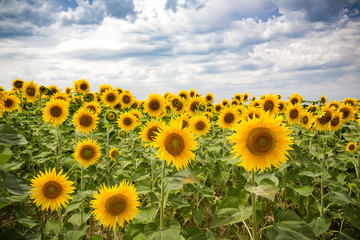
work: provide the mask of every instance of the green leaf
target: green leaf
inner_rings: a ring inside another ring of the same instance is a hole
[[[256,195],[264,197],[272,201],[273,201],[275,196],[277,192],[277,188],[273,185],[268,183],[262,184],[258,186],[254,186],[250,183],[246,183],[244,187],[246,190],[252,193],[255,193]]]
[[[203,219],[204,219],[205,213],[205,208],[200,208],[202,209],[192,209],[192,214],[197,223],[200,225]]]
[[[134,220],[134,223],[148,223],[153,222],[156,216],[157,212],[157,210],[153,207],[142,207],[144,208],[139,208],[140,211],[139,212],[136,216]]]
[[[90,238],[88,239],[91,240],[103,240],[103,237],[100,235],[97,235],[93,236]]]
[[[311,186],[293,186],[292,188],[298,193],[303,196],[308,197],[306,196],[311,196],[313,191],[313,187]]]
[[[4,151],[1,151],[0,156],[0,165],[3,165],[9,160],[13,153],[12,152],[10,149],[11,148],[6,147],[2,150]]]
[[[45,228],[44,233],[58,235],[59,231],[59,222],[57,221],[50,221],[46,224]]]
[[[217,240],[217,237],[208,229],[206,229],[206,232],[196,227],[189,227],[185,229],[184,230],[184,237],[188,240]]]
[[[78,210],[81,205],[81,203],[84,201],[73,201],[67,206],[65,214],[72,211],[77,210]]]
[[[279,180],[274,174],[266,173],[261,173],[263,174],[256,175],[256,183],[260,185],[262,181],[266,179],[267,180],[269,180],[277,186],[279,185]]]
[[[277,222],[288,221],[302,221],[302,220],[296,213],[291,210],[287,209],[283,209],[279,210],[276,216]]]
[[[70,240],[78,240],[78,239],[86,234],[86,230],[88,229],[89,225],[86,223],[83,224],[77,227],[73,227],[70,223],[68,223],[64,225],[64,229],[63,230],[65,239]]]
[[[330,199],[330,201],[334,203],[343,207],[350,203],[357,204],[357,202],[352,199],[347,195],[343,193],[333,191],[329,193]]]
[[[17,219],[18,222],[23,225],[29,228],[31,228],[39,224],[39,223],[36,219],[31,216],[27,216],[22,218]]]
[[[25,137],[12,127],[11,126],[3,125],[1,126],[0,127],[0,145],[25,145],[28,143]]]
[[[355,227],[360,230],[360,209],[358,208],[351,207],[351,205],[349,205],[345,210],[347,218],[348,218],[350,223]]]
[[[7,172],[10,171],[15,171],[19,169],[24,163],[24,161],[18,161],[20,162],[15,161],[11,161],[4,164],[5,165],[0,165],[0,170]]]
[[[241,208],[225,208],[217,210],[214,213],[213,219],[210,228],[212,228],[224,226],[240,222],[250,217],[252,213],[252,211],[250,207],[242,206],[239,207]]]
[[[29,184],[22,178],[20,178],[10,174],[6,174],[6,178],[5,183],[7,190],[11,193],[15,195],[30,195],[29,191],[31,188]]]
[[[150,240],[180,240],[181,234],[180,236],[181,231],[181,227],[179,222],[175,219],[171,219],[167,222],[166,226],[162,229],[158,229],[158,226],[154,223],[147,224],[144,229],[144,231],[145,239]]]
[[[317,238],[311,229],[305,222],[293,221],[283,221],[282,223],[276,224],[273,225],[273,229],[277,232],[277,234],[286,239],[291,240],[317,240]],[[277,236],[276,239],[278,239]]]
[[[325,217],[318,217],[314,219],[314,220],[309,223],[309,225],[313,230],[313,231],[317,237],[318,236],[326,232],[329,228],[331,224],[331,223],[330,219],[324,216]]]
[[[77,213],[72,214],[71,218],[67,221],[77,226],[80,226],[81,224],[81,213],[79,212],[75,212]],[[84,217],[83,221],[87,221],[89,219],[90,215],[90,213],[84,213],[83,219]]]

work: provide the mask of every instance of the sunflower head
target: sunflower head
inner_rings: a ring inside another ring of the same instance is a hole
[[[133,114],[129,113],[123,113],[119,118],[117,122],[119,127],[124,130],[129,131],[133,130],[139,123],[139,121]]]
[[[17,109],[19,108],[19,99],[14,95],[7,95],[7,97],[4,97],[3,100],[3,110],[7,111],[8,112],[12,112]]]
[[[214,100],[214,95],[211,93],[207,93],[204,98],[207,103],[212,103]]]
[[[160,129],[163,129],[165,125],[165,123],[160,120],[151,120],[151,121],[146,123],[139,134],[140,134],[141,137],[143,142],[152,142],[156,139],[155,138],[160,131]],[[150,144],[146,143],[144,145],[146,146]]]
[[[73,119],[73,123],[78,131],[85,133],[93,132],[97,127],[98,115],[97,115],[92,111],[87,108],[82,107],[74,114]]]
[[[90,202],[93,209],[93,213],[95,220],[100,220],[100,223],[106,227],[113,229],[117,228],[118,225],[122,227],[126,221],[128,224],[136,215],[139,211],[138,208],[140,205],[139,197],[133,184],[124,181],[119,184],[111,187],[107,187],[104,185],[100,188],[98,193],[93,196],[94,199]]]
[[[236,109],[231,107],[232,108],[225,108],[219,116],[219,122],[221,127],[224,128],[228,128],[230,129],[236,126],[238,123],[240,119],[240,117],[237,112]]]
[[[184,99],[178,96],[174,96],[169,100],[170,102],[170,106],[174,113],[177,114],[183,113],[185,110],[185,103]]]
[[[84,79],[80,79],[76,81],[75,80],[73,84],[74,86],[74,92],[79,93],[85,94],[90,91],[90,86],[89,82]]]
[[[357,99],[355,98],[345,98],[342,102],[344,103],[342,104],[347,104],[353,107],[356,107],[357,105]]]
[[[65,207],[66,205],[72,198],[70,195],[74,189],[72,181],[67,181],[68,177],[64,174],[62,174],[63,169],[57,174],[54,167],[52,170],[46,170],[45,173],[41,172],[36,177],[31,180],[31,186],[33,187],[30,191],[31,195],[30,196],[31,199],[34,199],[35,204],[43,210],[49,209],[52,211],[56,210],[60,207]]]
[[[192,118],[190,127],[193,133],[195,133],[197,136],[204,135],[208,132],[210,128],[210,124],[208,118],[204,115],[198,115],[193,118]]]
[[[355,152],[357,148],[357,144],[353,142],[349,142],[346,147],[346,151],[351,152],[351,153]]]
[[[178,96],[184,99],[185,101],[189,99],[190,97],[189,92],[185,90],[180,90],[178,94]]]
[[[119,151],[119,148],[112,148],[109,152],[109,156],[112,161],[116,161],[116,156],[117,156],[121,155]]]
[[[105,114],[105,117],[108,122],[115,122],[117,120],[117,116],[116,112],[112,110],[108,110]]]
[[[126,90],[124,90],[122,94],[120,96],[120,102],[123,107],[131,107],[132,103],[134,102],[134,98],[130,91]]]
[[[291,150],[292,139],[289,135],[291,131],[285,126],[281,125],[282,119],[280,116],[274,117],[267,113],[260,116],[262,117],[248,120],[243,122],[235,128],[235,134],[229,137],[231,142],[235,143],[232,152],[235,152],[234,158],[240,156],[241,156],[241,161],[239,165],[244,167],[248,171],[252,170],[256,171],[259,169],[263,171],[270,168],[273,164],[277,169],[283,162],[287,161],[287,150]]]
[[[161,113],[165,111],[165,104],[163,100],[161,95],[155,93],[151,93],[153,94],[150,94],[144,105],[144,109],[150,116],[157,117],[161,115]]]
[[[39,94],[39,88],[37,84],[32,80],[32,81],[27,82],[23,85],[22,90],[23,88],[23,94],[26,99],[31,102],[37,101]]]
[[[100,144],[95,141],[91,139],[85,139],[83,140],[78,142],[73,155],[74,155],[75,160],[79,162],[82,167],[87,167],[96,163],[99,159],[101,155]]]
[[[300,122],[303,111],[301,106],[298,102],[298,104],[292,105],[293,104],[288,105],[288,107],[286,111],[286,115],[287,121],[291,124],[301,123]]]
[[[325,95],[323,95],[322,97],[321,95],[320,102],[323,106],[324,105],[327,103],[327,99]]]
[[[108,90],[112,90],[114,88],[109,84],[103,84],[99,86],[99,93],[98,91],[99,95],[101,95]]]
[[[83,105],[83,108],[89,109],[92,112],[97,115],[99,115],[101,113],[101,109],[102,109],[99,102],[95,101],[90,101],[92,102],[88,102]]]
[[[220,113],[222,111],[223,107],[221,103],[217,103],[219,104],[215,104],[214,109],[215,113]]]
[[[243,100],[244,102],[248,101],[248,100],[250,96],[248,93],[244,93],[243,96]]]
[[[117,104],[119,100],[119,96],[117,91],[112,89],[109,89],[105,91],[101,96],[102,101],[106,106],[111,107],[112,107]]]
[[[345,122],[349,121],[353,119],[354,111],[353,107],[349,104],[344,104],[340,105],[340,106],[338,110],[342,115],[342,120]]]
[[[43,117],[45,122],[49,122],[55,125],[60,125],[66,120],[69,113],[69,103],[64,101],[60,99],[52,99],[48,102],[47,102],[43,110],[44,114]]]
[[[278,109],[279,100],[278,100],[276,96],[275,96],[271,93],[270,95],[266,95],[261,99],[260,104],[260,109],[264,111],[265,112],[270,112],[268,113],[273,114],[277,113]]]
[[[127,135],[127,131],[123,130],[120,130],[118,133],[119,137],[121,138],[125,138]]]
[[[332,115],[332,117],[329,124],[329,129],[333,131],[337,131],[341,126],[343,122],[342,120],[342,116],[339,112],[335,111],[334,111]]]
[[[298,95],[300,94],[294,93],[290,96],[289,100],[289,104],[296,105],[296,104],[300,104],[304,101],[303,100],[302,96]]]
[[[242,100],[242,95],[240,93],[236,93],[234,96],[234,99],[238,100],[240,103]]]
[[[312,125],[313,121],[313,117],[311,113],[307,112],[304,112],[301,117],[300,121],[300,125],[305,128],[310,129]]]
[[[14,79],[12,83],[13,89],[17,90],[21,90],[24,83],[25,82],[21,79]]]
[[[201,97],[194,97],[196,98],[192,98],[189,103],[188,107],[188,111],[192,116],[196,115],[199,110],[199,107],[203,100]]]

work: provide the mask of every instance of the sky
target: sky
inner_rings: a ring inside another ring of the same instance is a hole
[[[203,96],[209,92],[214,94],[216,102],[233,97],[235,93],[247,93],[258,98],[264,94],[281,94],[285,100],[293,93],[297,93],[307,100],[317,100],[324,94],[328,100],[342,100],[347,97],[360,98],[360,0],[354,0],[86,0],[0,0],[0,85],[10,91],[12,81],[18,78],[46,86],[53,84],[63,90],[68,86],[72,87],[75,80],[85,79],[90,83],[92,92],[97,92],[101,83],[130,90],[138,100],[145,100],[152,93],[178,92],[183,89],[194,89]]]

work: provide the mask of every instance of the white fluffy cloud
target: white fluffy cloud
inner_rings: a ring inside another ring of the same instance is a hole
[[[95,0],[91,2],[79,0],[72,7],[55,5],[48,1],[41,2],[17,1],[22,4],[18,10],[11,8],[12,1],[0,2],[0,33],[0,85],[10,89],[11,81],[15,78],[35,81],[42,85],[56,84],[62,88],[72,85],[72,81],[85,77],[91,84],[93,91],[97,91],[100,84],[107,83],[130,90],[140,99],[144,99],[152,92],[162,93],[170,91],[175,93],[182,89],[196,88],[200,93],[214,92],[217,101],[232,97],[235,92],[247,92],[256,96],[272,92],[288,96],[295,91],[309,99],[316,99],[325,94],[331,99],[340,99],[344,97],[357,97],[360,90],[359,57],[360,51],[359,18],[353,16],[359,6],[349,0],[341,4],[330,0],[322,2],[308,0],[301,3],[297,1],[267,0],[248,1],[212,0],[197,1],[183,0],[168,0],[158,1],[136,0],[103,1]],[[42,18],[42,14],[45,10],[53,13]],[[18,18],[20,11],[24,16]]]

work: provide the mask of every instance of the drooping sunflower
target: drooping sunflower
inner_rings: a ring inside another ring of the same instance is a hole
[[[320,103],[323,105],[325,105],[327,103],[327,99],[325,95],[322,95],[320,99]]]
[[[121,106],[125,108],[128,107],[130,108],[133,102],[134,102],[134,98],[130,91],[126,90],[124,90],[122,94],[120,96],[120,100]]]
[[[109,89],[105,91],[101,96],[102,101],[106,106],[111,107],[115,106],[118,102],[119,98],[118,92],[117,91],[112,89]]]
[[[100,223],[104,226],[113,229],[117,228],[117,225],[123,227],[124,223],[125,222],[129,223],[136,215],[139,212],[138,208],[140,204],[139,198],[134,185],[123,180],[119,185],[116,185],[111,187],[107,187],[104,185],[100,188],[98,193],[97,193],[92,197],[95,199],[90,202],[93,209],[93,213],[95,220],[100,220]]]
[[[56,210],[59,208],[67,206],[65,205],[73,198],[69,195],[74,191],[73,182],[68,180],[68,177],[64,174],[62,174],[63,169],[57,174],[55,168],[51,170],[45,170],[45,173],[42,172],[32,179],[31,180],[31,186],[33,187],[30,191],[31,195],[30,196],[31,199],[34,199],[36,206],[40,206],[43,211],[49,209],[52,211]]]
[[[204,135],[208,132],[210,128],[210,124],[208,118],[203,115],[197,115],[191,119],[191,122],[190,127],[193,133],[198,136]]]
[[[342,118],[342,114],[337,111],[335,111],[332,113],[332,117],[328,126],[330,130],[335,131],[337,131],[341,126],[343,122]]]
[[[338,111],[342,114],[342,118],[343,122],[345,122],[349,121],[353,119],[354,111],[353,107],[349,104],[341,104],[339,107]]]
[[[33,81],[31,81],[24,83],[23,88],[22,86],[23,91],[23,95],[28,101],[33,102],[37,101],[38,99],[39,94],[40,94],[38,85],[32,80]]]
[[[357,144],[353,142],[349,142],[346,147],[346,151],[351,152],[351,153],[355,152],[357,148]]]
[[[240,93],[236,93],[234,96],[234,99],[238,100],[240,103],[242,100],[242,95]]]
[[[157,117],[161,115],[161,113],[165,111],[165,105],[164,100],[163,100],[161,95],[155,93],[151,93],[153,94],[150,94],[144,105],[144,111],[150,115],[150,116]]]
[[[278,109],[279,100],[278,100],[276,96],[275,97],[272,93],[269,95],[265,95],[261,101],[260,99],[260,109],[265,112],[269,112],[270,115],[277,113]]]
[[[244,167],[248,171],[252,170],[256,171],[259,169],[262,171],[269,169],[272,165],[278,168],[282,163],[287,161],[287,151],[292,149],[290,145],[293,143],[291,137],[288,135],[292,132],[286,126],[281,125],[282,119],[280,116],[273,117],[266,113],[267,114],[262,114],[260,118],[249,119],[249,120],[243,122],[235,128],[235,134],[229,137],[230,141],[234,143],[232,152],[235,153],[234,158],[240,156],[241,156],[241,161],[239,165]]]
[[[185,100],[182,98],[178,96],[175,96],[170,99],[170,106],[174,113],[176,114],[180,114],[184,112],[185,110]]]
[[[165,123],[160,120],[158,120],[152,119],[152,120],[146,123],[141,130],[141,131],[139,134],[143,142],[152,142],[154,141],[156,136],[160,131],[160,129],[164,128],[165,124]],[[148,147],[149,143],[148,143],[143,144]]]
[[[189,94],[191,98],[192,98],[196,97],[196,93],[197,94],[195,89],[190,89]]]
[[[13,89],[17,91],[17,90],[21,90],[24,83],[25,82],[21,79],[14,79],[12,82]]]
[[[187,109],[188,113],[189,113],[193,116],[195,116],[198,112],[200,110],[199,107],[203,101],[204,100],[200,97],[194,97],[196,98],[192,98],[189,102]]]
[[[295,124],[300,123],[301,117],[303,112],[300,103],[296,104],[293,104],[295,105],[289,104],[287,109],[286,112],[286,117],[287,121],[291,124]]]
[[[109,156],[111,160],[116,162],[116,156],[117,156],[121,155],[119,151],[119,148],[112,148],[109,152]]]
[[[178,94],[178,96],[182,98],[186,101],[189,100],[190,96],[188,91],[184,90],[180,90]]]
[[[81,79],[74,81],[73,86],[74,84],[74,92],[78,93],[87,94],[85,93],[89,92],[90,88],[90,83],[84,79]]]
[[[190,129],[191,128],[182,128],[182,123],[178,121],[171,121],[169,126],[166,126],[160,130],[159,134],[155,137],[155,141],[152,145],[157,148],[157,156],[162,159],[166,161],[168,165],[172,162],[178,170],[182,169],[187,167],[189,163],[195,156],[193,152],[197,147],[197,142],[195,141]]]
[[[8,112],[12,112],[17,109],[19,108],[19,99],[14,95],[8,95],[4,98],[3,103],[3,110],[7,111]]]
[[[73,119],[73,123],[77,130],[83,133],[89,133],[94,131],[97,127],[98,115],[97,115],[92,111],[87,108],[82,107],[74,114]]]
[[[207,104],[208,103],[213,103],[214,99],[214,95],[211,93],[207,93],[204,98]]]
[[[134,129],[139,123],[139,120],[133,115],[129,113],[123,113],[119,118],[117,122],[119,127],[124,130],[130,131]]]
[[[250,96],[248,93],[244,93],[243,96],[243,100],[244,102],[248,101],[248,100]]]
[[[44,112],[43,117],[44,121],[52,123],[54,125],[61,125],[66,120],[69,113],[69,103],[59,99],[52,99],[46,103],[44,108],[43,111]]]
[[[78,141],[78,142],[76,146],[75,151],[73,155],[75,159],[79,162],[82,167],[87,167],[96,163],[99,159],[101,155],[101,153],[100,146],[98,142],[91,139],[85,139]]]
[[[84,103],[83,108],[86,108],[90,110],[95,114],[98,115],[101,113],[101,108],[102,110],[100,103],[96,101],[92,101],[90,102]]]
[[[225,108],[221,113],[219,116],[218,122],[219,122],[221,127],[224,128],[232,129],[233,128],[237,125],[240,120],[240,115],[239,117],[238,113],[235,108],[231,107],[229,108]]]

